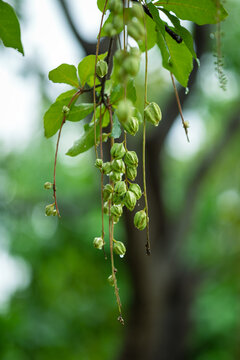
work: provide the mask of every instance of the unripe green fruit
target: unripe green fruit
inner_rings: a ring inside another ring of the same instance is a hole
[[[123,203],[123,200],[124,196],[120,196],[115,193],[113,196],[112,201],[113,204],[119,205]]]
[[[104,239],[103,241],[102,237],[95,237],[93,243],[94,247],[100,250],[102,250],[104,243]]]
[[[123,210],[122,211],[122,207],[119,203],[119,205],[112,205],[110,209],[110,212],[112,216],[121,217]]]
[[[127,167],[126,174],[127,178],[132,181],[134,181],[137,175],[137,168],[135,167]]]
[[[131,37],[137,41],[142,40],[144,40],[145,32],[144,26],[135,18],[134,18],[127,24],[128,33]]]
[[[136,57],[140,59],[141,57],[141,50],[140,52],[139,48],[135,47],[131,47],[129,52],[130,56]]]
[[[55,205],[54,203],[52,204],[50,204],[45,207],[45,215],[48,216],[54,215],[54,211]]]
[[[126,57],[127,55],[125,51],[120,49],[118,50],[117,50],[114,56],[114,57],[116,61],[119,65],[122,65],[122,63]]]
[[[162,118],[162,115],[160,107],[154,102],[151,102],[144,110],[145,119],[151,123],[155,126],[157,126]]]
[[[125,206],[131,211],[133,210],[136,204],[137,199],[136,198],[135,194],[132,192],[128,190],[125,196],[124,201]]]
[[[120,172],[112,171],[109,176],[111,181],[114,183],[115,183],[121,180],[122,176],[122,174]]]
[[[114,172],[123,173],[125,173],[125,165],[123,160],[121,159],[114,159],[111,163],[111,167]]]
[[[109,276],[108,277],[108,281],[111,286],[114,286],[114,280],[112,275],[111,275]]]
[[[102,60],[101,60],[97,62],[96,67],[96,74],[101,78],[103,78],[108,72],[108,65],[106,61]]]
[[[137,4],[133,4],[132,9],[132,16],[133,16],[139,19],[142,19],[144,14],[143,10],[142,5]]]
[[[111,197],[113,192],[113,188],[110,184],[106,184],[104,187],[103,192],[103,199],[105,202],[109,200]]]
[[[121,196],[125,195],[126,191],[127,191],[127,187],[125,181],[118,181],[115,185],[114,190],[117,196]]]
[[[46,189],[52,189],[53,188],[53,184],[50,182],[45,182],[44,187]]]
[[[122,65],[124,70],[125,70],[128,75],[132,76],[136,76],[139,71],[140,65],[140,61],[138,57],[130,56],[128,56],[124,61]]]
[[[120,255],[120,257],[123,257],[124,256],[126,252],[126,248],[123,242],[118,241],[114,240],[113,248],[114,252],[118,255]]]
[[[124,160],[125,164],[130,167],[137,167],[138,165],[138,157],[135,151],[127,151],[125,155]]]
[[[130,134],[134,136],[135,136],[135,135],[139,129],[139,122],[137,118],[132,116],[129,120],[124,123],[123,126],[125,130],[126,131]]]
[[[129,187],[129,191],[132,191],[135,195],[138,201],[141,198],[142,194],[142,192],[140,186],[137,184],[131,184]]]
[[[139,229],[140,230],[144,230],[147,225],[147,216],[145,210],[140,210],[142,211],[139,211],[135,214],[134,219],[134,223],[135,227]]]
[[[68,106],[63,106],[62,111],[65,116],[67,116],[69,114],[70,110]]]
[[[106,35],[106,36],[111,37],[115,37],[113,36],[117,35],[117,32],[113,25],[114,24],[108,23],[104,26],[104,28]]]
[[[98,158],[99,159],[96,159],[95,163],[95,167],[99,169],[102,169],[103,164],[103,160]]]
[[[127,122],[132,116],[133,115],[133,111],[134,109],[131,101],[127,99],[126,99],[119,101],[118,107],[116,111],[116,115],[117,115],[119,121],[123,124]]]
[[[114,159],[120,159],[125,155],[126,151],[123,143],[114,143],[111,149],[111,154]]]
[[[121,0],[110,0],[109,3],[108,7],[110,11],[116,14],[120,14],[123,10],[123,5]]]
[[[112,22],[113,25],[115,30],[118,32],[120,32],[122,30],[123,26],[123,20],[122,16],[116,15],[115,15]]]
[[[111,171],[111,163],[109,162],[105,162],[107,163],[103,163],[102,168],[103,175],[104,174],[109,174]]]

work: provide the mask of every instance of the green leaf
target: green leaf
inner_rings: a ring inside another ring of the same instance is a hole
[[[184,42],[187,47],[191,53],[194,58],[197,59],[197,56],[194,49],[193,43],[193,39],[191,33],[185,28],[181,26],[179,19],[164,9],[162,9],[162,10],[168,17],[174,26],[175,27],[174,31],[179,35],[180,35]]]
[[[228,14],[221,4],[215,0],[161,0],[154,3],[155,6],[160,6],[169,11],[175,12],[176,16],[184,20],[189,20],[194,22],[199,25],[209,24],[213,24],[218,22],[224,20]]]
[[[91,103],[81,103],[81,104],[74,106],[71,107],[69,114],[67,118],[68,121],[76,122],[81,120],[85,118],[88,115],[93,112],[94,108],[94,105]]]
[[[154,21],[148,16],[145,14],[144,13],[146,26],[147,34],[147,49],[150,50],[156,43],[157,37],[156,39],[155,25]],[[138,43],[139,47],[142,52],[145,52],[145,40],[143,41],[139,41]],[[142,22],[144,25],[143,21]]]
[[[95,55],[88,55],[79,63],[78,68],[78,72],[80,79],[82,87],[83,86],[84,86],[87,82],[89,86],[93,86],[94,82],[95,64]],[[104,60],[107,55],[107,52],[103,54],[101,54],[98,56],[98,60]],[[98,83],[100,83],[96,81],[96,85]]]
[[[14,10],[11,6],[3,1],[0,0],[0,38],[3,42],[3,44],[7,47],[11,47],[18,50],[18,51],[24,55],[24,53],[21,41],[21,35],[19,22]]]
[[[130,79],[127,84],[127,95],[126,93],[127,98],[133,102],[134,103],[135,103],[137,98],[136,95],[136,91],[134,79]]]
[[[73,65],[65,64],[61,64],[61,65],[49,72],[49,80],[50,80],[55,83],[63,83],[68,84],[77,88],[79,87],[79,81],[77,75],[77,70],[75,66]]]
[[[76,92],[77,91],[71,90],[60,95],[56,100],[49,108],[44,115],[44,125],[45,135],[48,139],[49,138],[55,134],[60,128],[63,120],[63,111],[62,113],[63,106],[67,106],[69,103],[72,97]]]
[[[67,151],[66,155],[73,157],[78,155],[88,150],[92,147],[94,146],[95,141],[94,126],[90,126],[92,127],[87,127],[86,131],[84,133],[80,139],[74,142],[73,146]],[[99,124],[96,128],[97,139],[99,136]]]
[[[112,137],[116,139],[120,137],[122,132],[121,126],[116,114],[114,112],[113,119],[113,124],[111,136]]]
[[[103,12],[106,1],[107,0],[97,0],[97,5],[100,11]]]

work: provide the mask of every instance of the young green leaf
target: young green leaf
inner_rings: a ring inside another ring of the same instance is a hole
[[[220,3],[214,0],[161,0],[154,3],[155,6],[160,6],[169,11],[175,12],[176,16],[184,20],[189,20],[194,22],[199,25],[212,24],[216,23],[225,19],[227,15],[226,11]]]
[[[75,141],[72,147],[67,151],[66,155],[73,157],[78,155],[88,150],[92,147],[94,146],[94,141],[95,137],[94,130],[94,126],[90,126],[92,127],[88,127],[87,129],[79,140]],[[97,132],[97,137],[99,137],[99,124],[96,128]]]
[[[150,50],[156,43],[157,38],[156,40],[155,24],[153,20],[148,16],[145,14],[144,13],[146,26],[147,34],[147,50]],[[139,41],[138,43],[139,47],[142,52],[145,52],[145,38],[144,41]]]
[[[107,0],[97,0],[97,5],[100,11],[103,12],[106,1]]]
[[[121,131],[121,126],[116,114],[114,112],[113,119],[113,125],[112,130],[111,137],[115,138],[115,139],[120,137],[121,135],[122,129]]]
[[[54,69],[49,72],[49,80],[50,80],[55,83],[63,83],[68,84],[77,88],[79,87],[79,81],[77,75],[77,70],[75,66],[73,65],[65,64],[61,64],[61,65]]]
[[[93,86],[94,79],[95,65],[95,55],[88,55],[79,63],[78,68],[78,72],[80,79],[82,87],[83,86],[84,86],[87,82],[89,86]],[[104,60],[107,55],[107,52],[103,54],[101,54],[98,56],[98,60]]]
[[[81,104],[73,106],[72,107],[70,110],[67,120],[70,121],[75,122],[79,121],[83,119],[88,115],[93,112],[94,108],[94,105],[91,103],[81,103]]]
[[[16,49],[24,55],[23,47],[21,41],[21,35],[19,22],[14,10],[10,5],[5,2],[1,0],[0,1],[0,38],[3,42],[3,44],[7,47],[11,47],[15,49]]]

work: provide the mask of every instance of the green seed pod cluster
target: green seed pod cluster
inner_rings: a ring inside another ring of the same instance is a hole
[[[123,158],[124,154],[125,156],[126,151],[123,143],[114,143],[114,145],[112,147],[110,152],[113,158],[115,159],[119,159]]]
[[[145,210],[140,210],[142,211],[139,211],[135,214],[134,219],[134,223],[135,227],[139,229],[140,230],[144,230],[146,228],[147,224],[147,216]]]
[[[97,62],[96,67],[96,74],[101,78],[102,78],[107,75],[108,71],[108,65],[106,61],[102,60],[101,60]]]
[[[126,252],[126,248],[123,242],[119,241],[113,240],[114,241],[113,245],[113,249],[115,253],[121,257],[125,257],[124,256]]]
[[[127,26],[128,32],[128,33],[134,40],[138,41],[142,41],[144,40],[145,32],[144,25],[135,17],[129,21]]]
[[[123,10],[123,5],[122,0],[109,0],[108,9],[114,14],[121,14]]]
[[[157,126],[161,120],[162,119],[162,115],[160,107],[154,102],[152,102],[144,109],[144,113],[146,120],[153,124],[155,126]]]

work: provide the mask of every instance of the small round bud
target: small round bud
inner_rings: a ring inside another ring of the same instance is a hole
[[[127,177],[129,180],[134,181],[137,175],[137,168],[135,167],[127,167],[126,173]]]
[[[114,240],[113,248],[114,252],[118,255],[120,255],[120,257],[124,257],[124,256],[126,252],[126,248],[123,242],[118,241]]]
[[[140,59],[137,57],[132,56],[128,56],[124,61],[122,67],[123,65],[123,68],[126,72],[129,75],[134,77],[135,76],[136,76],[139,71],[140,65]]]
[[[126,191],[127,191],[127,189],[125,181],[118,181],[115,185],[114,190],[117,196],[121,196],[125,195]]]
[[[110,11],[116,14],[120,14],[121,13],[123,9],[123,5],[121,0],[110,0],[109,3],[108,7]]]
[[[132,167],[137,167],[138,165],[138,157],[135,151],[127,151],[125,155],[124,161],[127,166]]]
[[[111,168],[114,172],[125,173],[125,165],[123,160],[121,159],[114,159],[111,163]]]
[[[111,171],[111,163],[109,162],[105,162],[107,163],[103,163],[102,168],[103,175],[104,174],[109,174]]]
[[[160,107],[154,102],[152,102],[144,109],[144,113],[146,120],[153,124],[155,126],[157,126],[162,118],[162,115]]]
[[[106,61],[102,60],[101,60],[97,62],[96,67],[96,74],[101,78],[103,78],[108,72],[108,65]]]
[[[119,121],[123,124],[129,120],[133,114],[133,111],[134,109],[131,101],[127,99],[123,100],[121,100],[118,105],[118,107],[116,111],[116,115],[117,115]]]
[[[135,18],[133,18],[128,24],[127,28],[128,32],[128,33],[131,37],[137,41],[142,40],[144,40],[145,32],[144,26]]]
[[[147,224],[147,216],[145,210],[140,210],[142,211],[139,211],[135,214],[134,219],[134,223],[135,227],[139,229],[140,230],[144,230]]]
[[[44,187],[46,189],[52,189],[53,185],[51,182],[45,182]]]
[[[50,204],[45,207],[45,214],[46,216],[50,216],[53,215],[55,206],[54,202],[53,204]]]
[[[111,197],[113,192],[113,188],[110,184],[106,184],[104,187],[103,192],[103,198],[104,202],[108,201]]]
[[[133,210],[136,204],[137,199],[136,198],[135,194],[132,192],[128,190],[125,196],[124,201],[125,206],[131,211]]]
[[[102,237],[95,237],[93,243],[94,247],[100,250],[102,250],[104,243],[104,241]]]
[[[95,163],[95,167],[99,169],[102,169],[103,164],[103,160],[99,158],[97,159],[96,159]]]
[[[141,198],[142,194],[142,192],[140,186],[137,184],[132,184],[129,186],[129,190],[133,192],[135,195],[138,201]]]
[[[70,110],[69,107],[65,106],[63,106],[62,111],[65,116],[69,114]]]
[[[126,151],[123,143],[114,143],[111,149],[111,153],[112,157],[116,159],[120,159],[124,156]]]
[[[112,216],[121,217],[123,210],[122,211],[122,206],[120,205],[112,205],[110,209],[110,212]]]
[[[119,181],[121,181],[122,175],[121,173],[114,171],[112,171],[109,176],[111,181],[113,181],[113,183],[115,183]]]
[[[111,286],[114,286],[114,280],[112,275],[111,275],[109,276],[108,277],[108,281]]]
[[[135,135],[139,129],[139,122],[137,118],[135,117],[131,117],[130,119],[123,124],[124,129],[131,135],[135,136]]]

